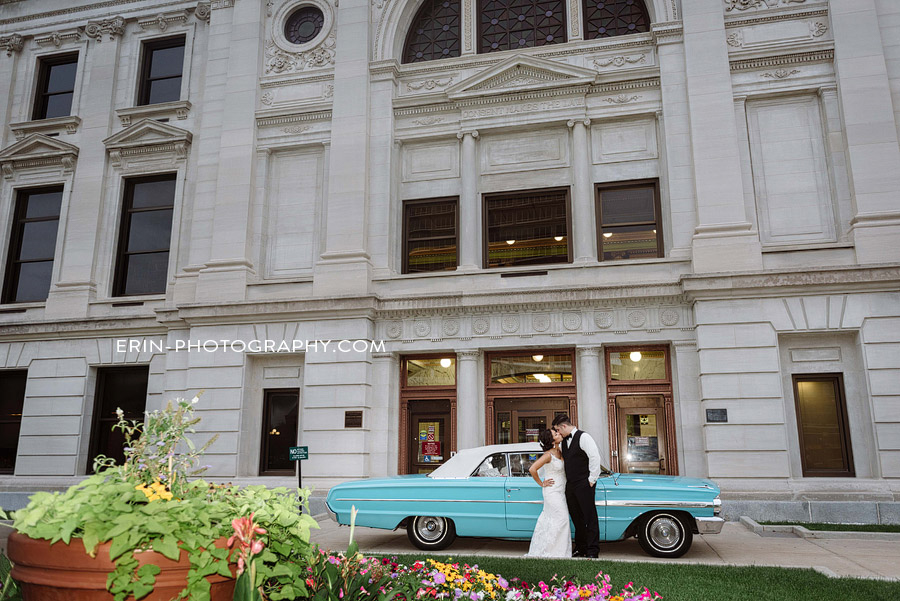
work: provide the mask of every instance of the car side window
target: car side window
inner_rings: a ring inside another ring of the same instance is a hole
[[[473,475],[477,477],[501,477],[506,476],[508,472],[505,453],[498,453],[487,457],[479,466]]]
[[[532,464],[540,458],[541,453],[516,453],[514,454],[510,454],[510,475],[513,477],[531,477],[529,470]]]

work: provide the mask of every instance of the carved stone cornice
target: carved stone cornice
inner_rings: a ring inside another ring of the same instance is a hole
[[[125,19],[119,16],[109,18],[96,21],[89,21],[85,28],[85,34],[90,38],[95,39],[98,43],[102,41],[103,36],[106,35],[112,40],[123,35],[125,30]]]
[[[228,8],[232,8],[235,4],[235,0],[212,0],[209,7],[213,10],[216,10]]]
[[[817,51],[782,55],[730,61],[730,71],[739,71],[782,66],[814,62],[829,61],[833,60],[835,52],[831,49]]]
[[[199,20],[208,24],[210,23],[211,15],[211,6],[209,2],[199,2],[194,10],[194,16]]]
[[[257,128],[287,125],[312,121],[327,121],[331,119],[332,115],[331,110],[312,110],[308,112],[285,112],[280,109],[275,111],[257,111],[256,116]]]
[[[70,116],[60,117],[15,123],[8,124],[17,141],[23,139],[33,133],[41,133],[46,134],[64,131],[68,134],[75,134],[82,120],[77,116],[72,115]]]
[[[178,120],[185,120],[189,115],[192,105],[189,101],[183,100],[176,101],[116,109],[116,114],[120,119],[122,126],[127,127],[133,123],[146,118],[158,119],[168,117],[174,117]]]
[[[80,41],[83,33],[81,29],[75,28],[57,31],[46,34],[35,36],[34,40],[36,44],[42,47],[46,47],[53,46],[57,48],[61,47],[63,44],[72,43]]]
[[[0,51],[5,51],[7,56],[12,56],[12,54],[20,52],[24,46],[24,37],[18,34],[13,34],[9,36],[0,37]]]
[[[192,134],[188,131],[168,124],[145,118],[131,126],[109,137],[103,141],[110,156],[111,165],[116,168],[128,168],[128,158],[135,157],[140,157],[142,161],[148,158],[154,158],[171,163],[185,160],[192,140]]]
[[[33,133],[0,152],[0,168],[5,179],[12,179],[17,171],[24,169],[43,169],[56,170],[61,168],[64,173],[70,173],[74,170],[79,150],[76,146],[39,133]]]
[[[143,30],[154,29],[158,29],[163,32],[167,30],[171,24],[184,25],[187,21],[189,17],[189,13],[187,9],[183,9],[164,13],[158,13],[157,15],[147,18],[139,19],[138,24]]]
[[[672,22],[657,23],[651,24],[651,30],[655,43],[658,45],[677,43],[683,41],[683,23],[680,21],[670,21]]]
[[[467,349],[463,350],[456,350],[457,359],[461,361],[466,360],[472,360],[477,361],[481,355],[481,351],[477,349]]]

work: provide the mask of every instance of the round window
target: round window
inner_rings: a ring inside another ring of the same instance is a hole
[[[306,43],[312,40],[322,31],[324,24],[324,16],[322,11],[318,7],[312,6],[304,6],[293,12],[286,21],[284,30],[285,38],[290,42],[298,45]]]

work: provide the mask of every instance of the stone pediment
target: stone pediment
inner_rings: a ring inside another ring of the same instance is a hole
[[[593,84],[597,77],[596,71],[542,58],[527,56],[514,56],[462,81],[447,90],[447,96],[451,99],[458,99],[509,93]]]
[[[102,141],[108,150],[174,144],[190,144],[192,137],[190,131],[151,119],[145,118]]]
[[[12,177],[16,169],[27,168],[54,167],[62,166],[64,171],[68,172],[73,169],[79,151],[78,147],[63,141],[38,133],[33,133],[0,152],[0,162],[4,176],[8,179]]]

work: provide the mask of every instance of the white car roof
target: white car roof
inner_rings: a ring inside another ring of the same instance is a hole
[[[539,443],[524,443],[491,445],[460,450],[443,464],[431,473],[429,477],[439,479],[466,478],[471,475],[481,462],[488,456],[496,453],[515,452],[543,453]]]

